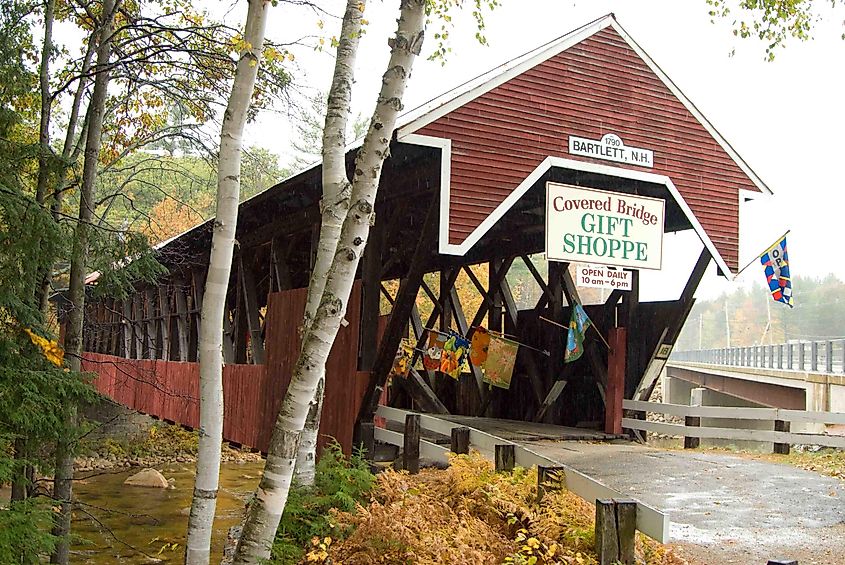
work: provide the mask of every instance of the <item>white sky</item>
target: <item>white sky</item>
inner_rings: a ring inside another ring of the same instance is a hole
[[[419,57],[407,92],[405,108],[413,108],[470,78],[610,12],[726,138],[777,195],[743,208],[741,223],[741,264],[745,264],[788,229],[792,230],[788,239],[792,274],[818,276],[832,272],[845,280],[845,266],[837,239],[840,223],[845,223],[845,187],[840,172],[845,144],[845,76],[845,50],[843,12],[834,13],[814,30],[815,40],[803,43],[791,40],[772,63],[764,62],[764,45],[758,40],[735,40],[726,21],[711,24],[705,0],[583,0],[579,2],[547,0],[503,0],[503,5],[487,17],[488,48],[475,44],[474,27],[468,18],[461,18],[452,36],[454,50],[445,67]],[[386,42],[395,25],[398,1],[371,1],[367,16],[371,23],[361,45],[354,101],[355,111],[370,115],[388,54]],[[643,300],[678,292],[699,252],[690,243],[689,232],[683,236],[667,236],[664,264],[677,265],[655,279],[653,273],[643,274]],[[292,157],[288,119],[285,114],[267,113],[247,129],[248,143],[264,146],[279,154],[284,162]],[[319,35],[317,14],[281,4],[272,10],[268,36],[281,43],[306,34]],[[300,47],[292,49],[298,60],[297,83],[326,91],[332,72],[331,53]],[[705,299],[731,287],[711,271],[698,293]],[[738,281],[763,281],[761,268],[754,264]],[[331,36],[339,31],[339,20],[326,17],[324,33]],[[324,3],[340,14],[344,2],[336,0]],[[427,37],[429,50],[433,45],[433,27]]]

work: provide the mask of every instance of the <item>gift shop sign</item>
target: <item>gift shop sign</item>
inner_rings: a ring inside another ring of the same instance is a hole
[[[662,261],[662,245],[665,214],[665,202],[661,199],[644,197],[549,182],[547,186],[546,205],[546,254],[548,260],[557,261],[591,263],[633,268],[660,270]]]
[[[593,264],[580,264],[577,269],[577,278],[576,282],[579,286],[597,288],[607,288],[616,289],[624,291],[630,291],[632,287],[632,271],[614,268],[609,266]]]

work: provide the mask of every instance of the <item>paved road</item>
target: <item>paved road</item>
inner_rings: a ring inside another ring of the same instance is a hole
[[[746,565],[764,564],[770,559],[787,557],[798,560],[800,565],[845,565],[845,482],[790,466],[720,454],[704,452],[660,450],[620,441],[605,443],[539,441],[523,442],[527,447],[588,474],[617,490],[668,512],[672,521],[671,539],[685,553],[704,565],[720,565],[730,563]]]

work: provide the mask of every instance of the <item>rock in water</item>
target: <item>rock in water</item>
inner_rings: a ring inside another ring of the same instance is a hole
[[[129,477],[124,481],[123,485],[157,488],[168,488],[170,485],[167,479],[157,470],[151,468],[147,468]]]

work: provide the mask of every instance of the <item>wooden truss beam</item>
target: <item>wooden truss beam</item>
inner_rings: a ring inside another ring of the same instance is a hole
[[[264,364],[266,358],[257,298],[257,287],[252,267],[253,261],[244,262],[242,254],[238,253],[239,277],[244,299],[243,303],[238,306],[244,308],[244,313],[250,338],[250,342],[253,364]]]
[[[418,293],[424,272],[425,266],[429,259],[431,246],[435,239],[438,220],[438,207],[439,199],[435,196],[431,200],[421,234],[410,263],[407,278],[402,281],[390,318],[382,339],[359,414],[358,422],[370,422],[375,414],[380,396],[383,391],[401,339],[407,333],[408,321]]]
[[[712,256],[704,246],[683,291],[679,299],[680,310],[678,314],[663,331],[662,335],[655,348],[651,353],[649,361],[642,375],[638,380],[637,386],[632,396],[633,400],[644,400],[649,398],[653,392],[658,377],[666,363],[669,355],[695,302],[694,295],[710,263]]]

